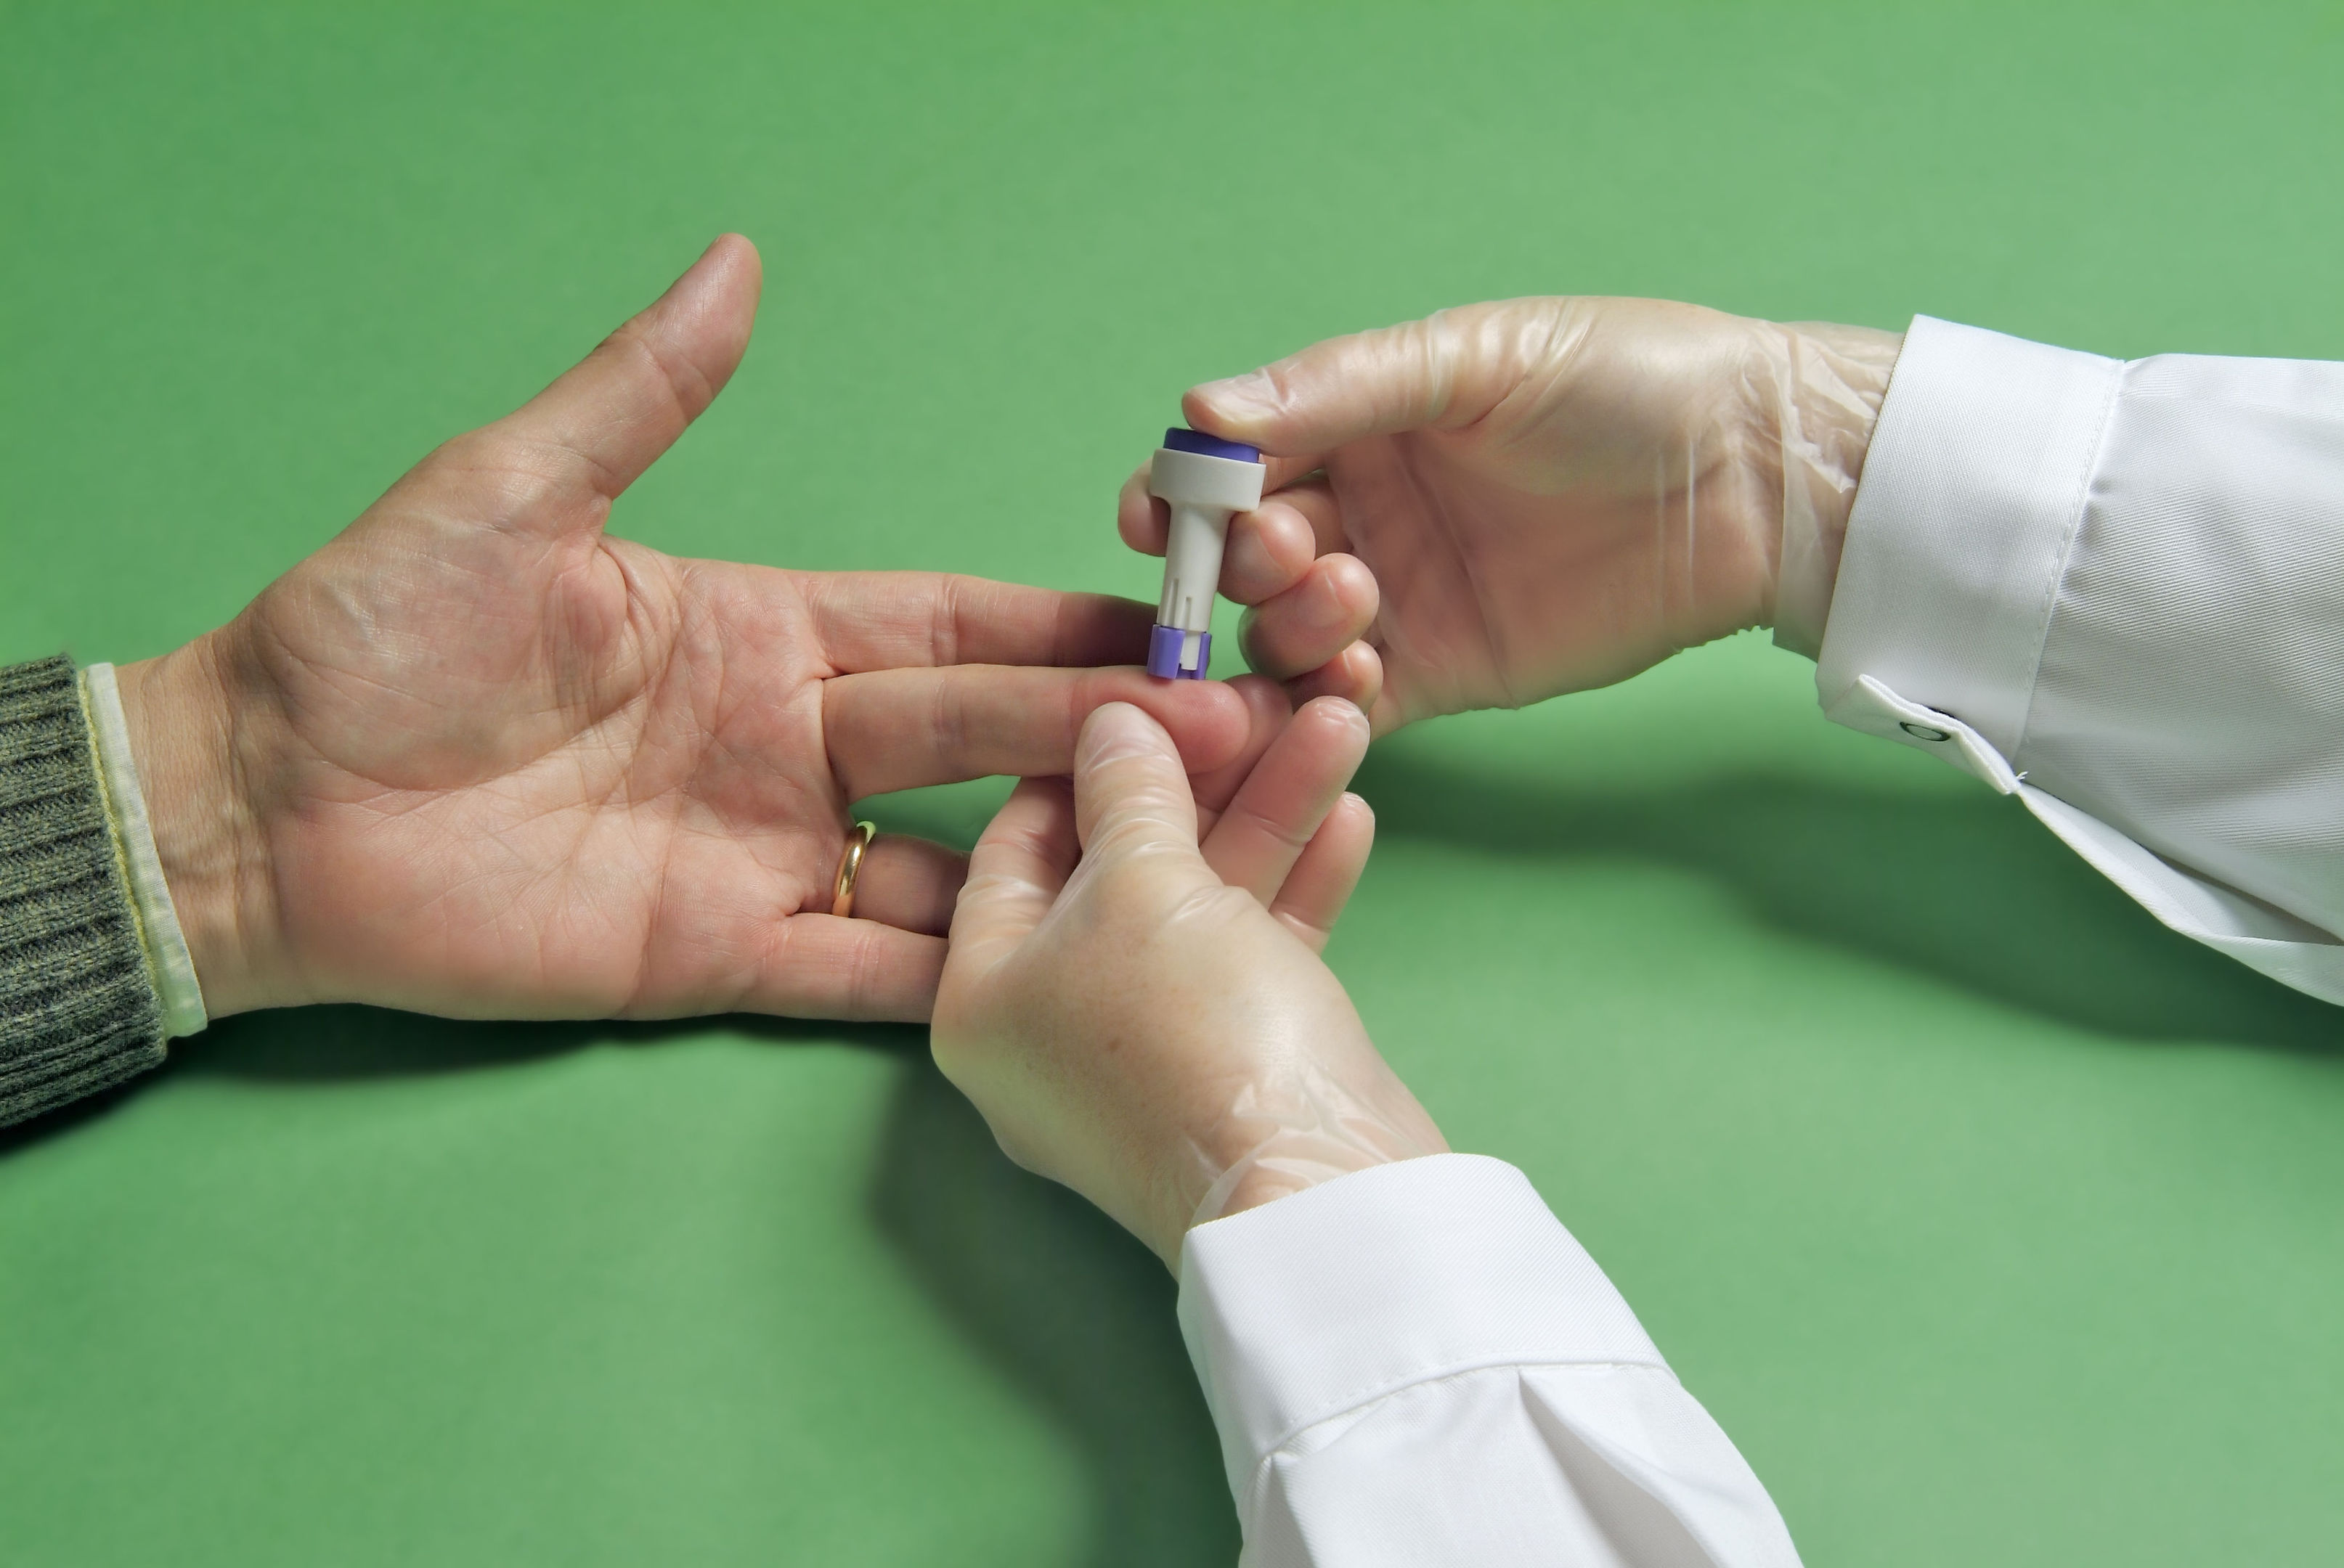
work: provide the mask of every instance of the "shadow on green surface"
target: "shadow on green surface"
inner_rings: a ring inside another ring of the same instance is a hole
[[[1851,789],[1764,776],[1724,776],[1644,791],[1536,787],[1484,777],[1417,754],[1373,754],[1355,787],[1375,806],[1381,835],[1558,860],[1658,862],[1722,882],[1766,924],[1948,982],[2001,1003],[2108,1035],[2147,1040],[2218,1041],[2332,1055],[2344,1041],[2344,1015],[2169,930],[2089,868],[2014,800],[1985,793],[1921,797]]]
[[[921,1032],[898,1026],[867,1026],[739,1015],[722,1018],[648,1022],[612,1020],[505,1021],[453,1020],[360,1005],[336,1005],[267,1010],[218,1020],[190,1044],[176,1048],[161,1069],[25,1122],[0,1130],[0,1155],[104,1115],[110,1108],[168,1078],[224,1077],[278,1081],[334,1083],[518,1065],[604,1041],[648,1044],[714,1028],[782,1043],[849,1041],[876,1046],[924,1044]]]
[[[240,1015],[217,1023],[202,1035],[203,1048],[176,1058],[171,1071],[263,1080],[341,1081],[520,1064],[601,1042],[649,1045],[713,1030],[784,1044],[835,1042],[899,1045],[918,1036],[904,1028],[738,1015],[662,1021],[578,1020],[528,1022],[452,1020],[352,1004]]]
[[[883,1130],[871,1201],[874,1219],[943,1313],[1066,1434],[1090,1473],[1092,1563],[1124,1568],[1227,1568],[1239,1544],[1213,1430],[1176,1328],[1173,1281],[1154,1256],[1072,1191],[1017,1169],[1001,1152],[979,1115],[932,1067],[922,1030],[741,1017],[663,1023],[459,1021],[358,1006],[269,1011],[223,1020],[161,1073],[326,1083],[516,1065],[614,1039],[648,1045],[715,1026],[781,1044],[848,1042],[901,1057],[904,1070]],[[154,1075],[0,1133],[0,1157],[89,1121],[156,1081]]]
[[[924,1059],[911,1062],[890,1109],[873,1198],[876,1219],[924,1285],[979,1348],[1068,1432],[1091,1466],[1096,1484],[1091,1562],[1102,1568],[1225,1567],[1238,1557],[1238,1539],[1215,1434],[1174,1321],[1175,1282],[1155,1256],[1074,1192],[1012,1165],[974,1109]]]
[[[1758,775],[1723,776],[1644,790],[1533,786],[1388,747],[1373,757],[1359,779],[1387,838],[1552,862],[1657,864],[1715,880],[1769,926],[2079,1028],[2141,1041],[2215,1041],[2337,1057],[2339,1014],[2167,930],[2069,852],[2014,802],[1985,794],[1908,796]],[[1214,1436],[1176,1331],[1173,1282],[1155,1259],[1079,1198],[1007,1162],[978,1116],[927,1062],[916,1031],[733,1017],[720,1027],[782,1043],[845,1040],[901,1054],[904,1068],[887,1115],[869,1202],[875,1222],[940,1309],[1071,1441],[1089,1470],[1093,1563],[1153,1568],[1232,1562],[1238,1546]],[[652,1044],[710,1023],[463,1023],[358,1007],[262,1014],[225,1020],[166,1071],[320,1082],[515,1065],[615,1038]],[[0,1156],[103,1114],[134,1086],[0,1134]],[[946,838],[965,824],[937,812]]]

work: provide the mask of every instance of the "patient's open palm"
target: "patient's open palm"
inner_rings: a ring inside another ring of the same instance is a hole
[[[611,502],[715,397],[744,351],[756,297],[756,256],[743,240],[721,241],[669,294],[519,412],[431,454],[338,538],[268,589],[237,621],[163,662],[156,682],[198,674],[217,685],[234,828],[228,919],[239,927],[240,960],[197,962],[213,1011],[299,1000],[364,1000],[461,1016],[659,1016],[740,1009],[803,1015],[924,1019],[962,865],[943,848],[888,836],[866,859],[852,920],[827,912],[854,799],[993,772],[1063,772],[1085,713],[1115,697],[1144,700],[1182,735],[1201,767],[1224,761],[1245,741],[1246,705],[1225,687],[1154,689],[1135,671],[1066,668],[1131,657],[1146,635],[1144,606],[929,574],[820,574],[676,558],[603,533]],[[170,867],[175,900],[201,913],[200,874]],[[155,723],[154,686],[126,672],[125,697]]]

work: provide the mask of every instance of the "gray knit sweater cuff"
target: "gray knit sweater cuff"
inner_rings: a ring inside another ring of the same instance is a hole
[[[0,668],[0,1124],[16,1121],[116,1083],[165,1060],[162,1007],[146,968],[130,892],[106,811],[91,739],[71,660],[62,657]]]

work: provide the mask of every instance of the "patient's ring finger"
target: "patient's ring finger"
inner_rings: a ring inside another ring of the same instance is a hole
[[[833,879],[831,912],[838,917],[870,920],[925,934],[941,935],[948,931],[957,897],[966,871],[966,855],[947,846],[904,834],[879,834],[873,824],[859,821],[850,829]]]

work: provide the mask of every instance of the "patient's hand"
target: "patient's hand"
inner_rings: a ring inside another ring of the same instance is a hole
[[[1300,709],[1218,813],[1200,812],[1170,736],[1143,711],[1119,703],[1096,709],[1081,730],[1073,779],[1024,782],[979,840],[960,898],[932,1034],[938,1066],[975,1102],[1013,1160],[1080,1191],[1175,1266],[1187,1226],[1371,1164],[1443,1151],[1440,1131],[1377,1052],[1343,989],[1318,955],[1361,872],[1373,831],[1367,807],[1342,789],[1366,749],[1368,723],[1349,703],[1324,697]]]
[[[1110,698],[1143,702],[1170,727],[1193,768],[1226,766],[1248,747],[1247,701],[1225,685],[1151,683],[1139,671],[1074,668],[1139,658],[1151,615],[1146,605],[926,574],[823,574],[675,558],[603,533],[612,502],[718,395],[745,351],[760,287],[757,253],[736,236],[720,241],[661,299],[518,412],[432,452],[338,538],[271,587],[232,623],[171,655],[120,672],[125,707],[167,877],[211,1012],[339,999],[467,1016],[669,1016],[735,1009],[797,1015],[916,1020],[928,1016],[964,862],[943,847],[887,836],[867,856],[853,920],[826,913],[854,799],[992,773],[1066,772],[1085,714]]]

